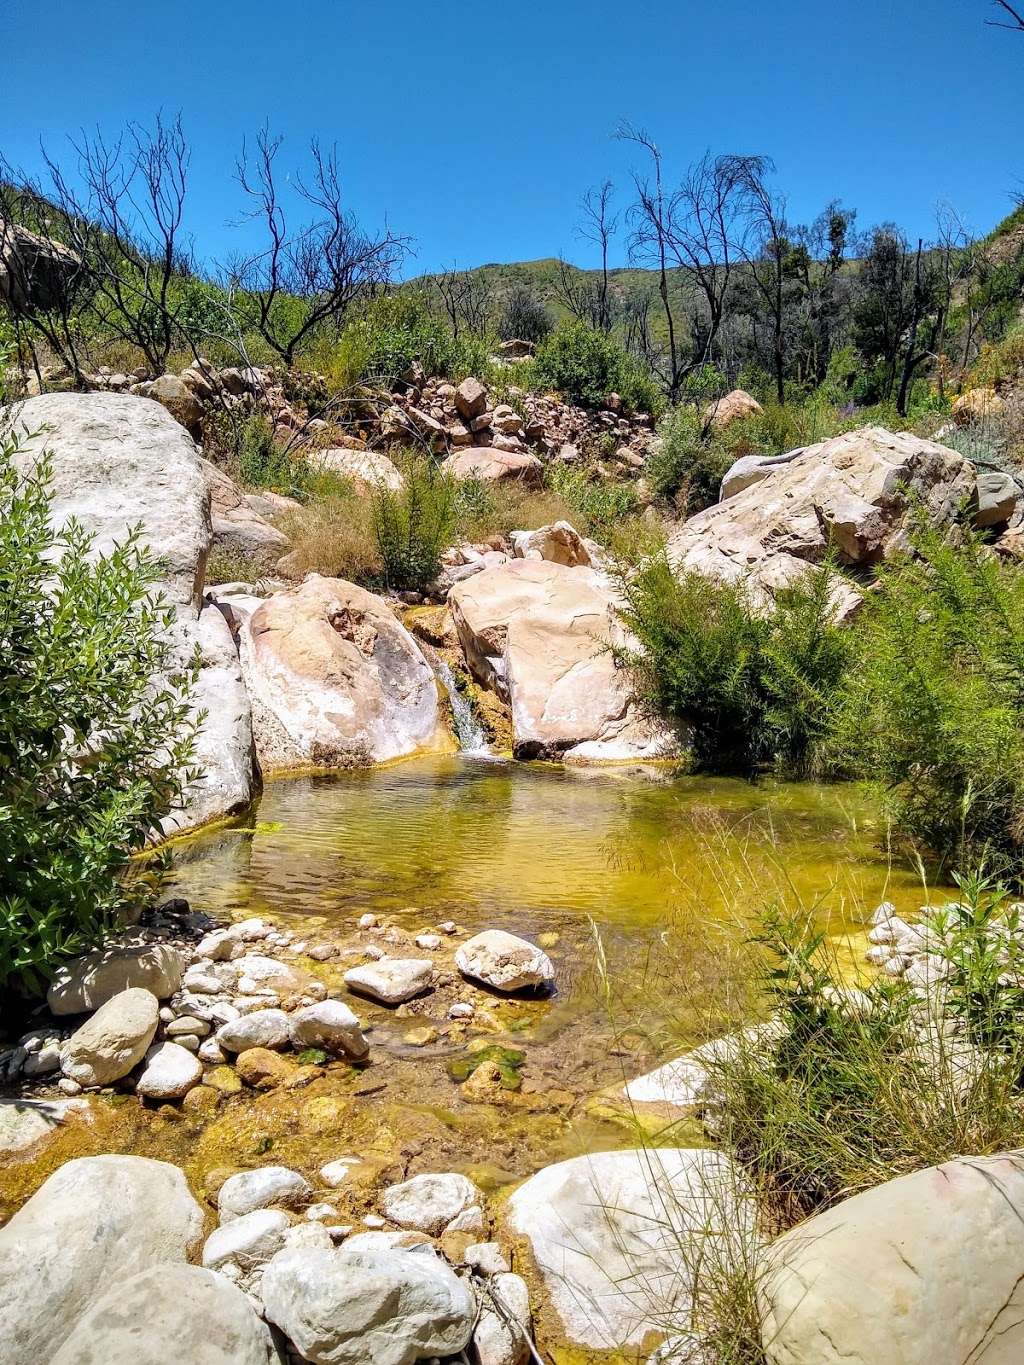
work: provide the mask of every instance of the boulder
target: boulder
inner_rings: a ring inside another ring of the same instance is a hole
[[[425,1358],[455,1356],[469,1344],[476,1314],[475,1298],[466,1284],[432,1250],[412,1251],[399,1248],[345,1248],[334,1250],[302,1247],[280,1251],[265,1268],[260,1289],[267,1319],[283,1331],[304,1359],[319,1365],[410,1365]]]
[[[590,567],[594,564],[585,542],[568,522],[559,521],[532,531],[512,531],[510,535],[516,558],[544,560],[572,567]]]
[[[97,1009],[117,994],[132,988],[142,988],[162,1000],[174,994],[179,988],[186,963],[185,953],[179,948],[163,943],[149,943],[138,945],[114,945],[94,950],[57,968],[47,994],[47,1004],[52,1013],[59,1016],[77,1014]]]
[[[15,312],[24,309],[50,309],[74,297],[75,279],[82,266],[81,257],[65,245],[3,218],[0,222],[0,295]]]
[[[379,488],[383,488],[395,493],[401,493],[405,486],[405,478],[393,461],[382,451],[364,449],[333,448],[321,451],[311,451],[307,456],[308,463],[318,469],[336,474],[351,481],[360,493],[369,493]]]
[[[487,391],[483,384],[471,376],[462,381],[456,389],[454,395],[454,403],[459,414],[464,420],[469,421],[480,416],[487,409]]]
[[[443,461],[442,468],[449,476],[459,481],[474,480],[485,483],[492,483],[518,479],[529,484],[539,483],[543,468],[539,459],[532,454],[515,451],[502,450],[496,447],[475,447],[471,446],[455,451]]]
[[[1002,417],[1005,410],[1005,404],[993,387],[982,387],[969,390],[954,400],[951,409],[951,413],[957,426],[966,427],[976,422],[995,421]]]
[[[991,469],[979,471],[977,475],[977,508],[973,519],[975,527],[982,529],[1006,524],[1014,517],[1022,491],[1021,483],[1013,474],[1000,470]]]
[[[458,948],[455,955],[456,966],[463,975],[480,981],[503,993],[549,985],[554,981],[554,968],[548,955],[533,943],[502,930],[488,930],[475,935]]]
[[[520,1186],[509,1199],[506,1214],[510,1231],[526,1239],[568,1343],[576,1346],[618,1351],[643,1345],[669,1321],[686,1321],[691,1305],[692,1286],[688,1269],[700,1252],[700,1238],[734,1235],[734,1230],[750,1225],[753,1209],[741,1192],[736,1170],[727,1156],[711,1150],[666,1148],[595,1153],[574,1158],[543,1169]],[[694,1254],[681,1256],[682,1244],[689,1243]]]
[[[420,994],[429,988],[433,980],[433,962],[429,959],[402,959],[385,958],[352,968],[344,973],[345,984],[351,989],[386,1004],[399,1004]]]
[[[193,390],[178,376],[171,374],[164,374],[149,384],[147,396],[162,405],[178,423],[188,431],[190,435],[196,438],[200,437],[203,412],[203,406]]]
[[[204,459],[201,463],[210,491],[212,529],[214,544],[223,549],[256,557],[277,557],[289,547],[289,539],[255,511],[248,495],[222,470]]]
[[[108,393],[64,393],[43,395],[0,412],[0,429],[6,417],[29,436],[15,460],[20,469],[30,469],[45,450],[52,453],[53,522],[62,526],[72,516],[96,537],[95,550],[105,553],[124,540],[130,528],[141,523],[144,541],[165,564],[162,589],[173,604],[198,610],[211,534],[209,494],[200,456],[192,439],[159,403],[148,399]]]
[[[402,1183],[388,1187],[381,1196],[380,1206],[385,1218],[403,1229],[410,1229],[439,1236],[451,1222],[468,1209],[480,1209],[484,1200],[481,1192],[466,1176],[456,1173],[418,1175]]]
[[[207,713],[198,731],[194,763],[200,775],[187,786],[182,807],[165,818],[162,828],[165,835],[182,833],[245,809],[255,799],[260,786],[253,741],[251,705],[244,685],[238,653],[226,617],[218,606],[210,603],[199,614],[192,637],[200,651],[200,672],[191,700],[192,711]]]
[[[417,645],[382,599],[348,582],[311,575],[298,589],[273,595],[242,623],[239,638],[243,672],[251,700],[257,754],[264,769],[285,769],[299,766],[340,767],[362,766],[448,746],[434,675]]]
[[[155,1035],[159,1020],[159,1001],[149,989],[129,988],[111,997],[61,1046],[62,1073],[84,1087],[108,1085],[126,1076],[144,1057]]]
[[[257,1010],[227,1022],[218,1029],[216,1036],[217,1043],[224,1051],[236,1054],[252,1048],[264,1048],[279,1051],[289,1043],[290,1017],[281,1009],[271,1008]]]
[[[619,599],[609,579],[592,569],[530,559],[517,559],[457,583],[448,594],[452,615],[466,659],[477,680],[510,701],[516,757],[561,757],[571,760],[609,760],[668,757],[677,752],[677,744],[664,728],[641,712],[629,670],[617,667],[613,650],[629,646],[630,638],[617,615]]]
[[[221,1223],[226,1224],[256,1210],[279,1205],[288,1208],[298,1207],[306,1203],[313,1189],[300,1173],[280,1165],[272,1165],[238,1173],[229,1177],[221,1187],[218,1196],[218,1207]]]
[[[716,430],[723,430],[736,421],[764,413],[762,405],[746,391],[737,388],[719,399],[714,400],[706,405],[703,414],[704,421]]]
[[[689,519],[669,538],[668,557],[676,571],[692,571],[713,581],[745,583],[755,603],[768,610],[778,589],[806,578],[810,566],[823,561],[831,540],[843,565],[868,566],[907,550],[912,503],[920,502],[930,523],[941,526],[956,522],[964,504],[976,504],[976,480],[973,466],[954,451],[907,433],[891,433],[879,427],[866,427],[808,447],[791,460],[770,469],[760,482]],[[845,616],[860,598],[850,590],[836,605],[836,616]]]
[[[237,984],[240,992],[249,994],[267,991],[294,992],[303,989],[307,979],[300,971],[288,964],[263,954],[249,953],[235,960],[233,965],[237,970]]]
[[[56,1171],[0,1231],[0,1365],[21,1365],[52,1360],[82,1318],[106,1291],[120,1288],[132,1275],[168,1263],[182,1264],[203,1230],[203,1212],[190,1193],[182,1171],[166,1163],[134,1156],[107,1155],[70,1160]]]
[[[832,1365],[841,1361],[861,1365],[954,1365],[971,1360],[990,1365],[1014,1365],[1024,1358],[1024,1156],[1016,1153],[991,1157],[964,1157],[887,1182],[850,1198],[797,1226],[771,1245],[766,1276],[759,1280],[766,1356],[771,1365]]]
[[[172,1361],[190,1365],[270,1365],[280,1359],[265,1323],[261,1320],[247,1295],[223,1276],[193,1265],[160,1264],[111,1285],[76,1324],[69,1338],[51,1361],[51,1365],[168,1365]]]
[[[203,1064],[189,1050],[175,1042],[165,1041],[151,1048],[145,1056],[145,1064],[136,1086],[137,1093],[148,1099],[161,1100],[180,1099],[203,1079]]]
[[[257,1209],[229,1221],[213,1231],[203,1245],[202,1264],[209,1269],[217,1269],[231,1260],[244,1271],[263,1264],[282,1247],[285,1234],[291,1225],[288,1214],[276,1209]]]
[[[290,1016],[289,1030],[292,1046],[298,1049],[314,1047],[356,1058],[364,1058],[369,1050],[369,1045],[361,1030],[358,1017],[341,1001],[329,999],[299,1009]]]

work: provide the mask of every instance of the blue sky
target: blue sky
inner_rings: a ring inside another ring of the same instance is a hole
[[[240,202],[231,171],[242,138],[266,122],[285,137],[281,164],[300,165],[310,135],[338,144],[350,205],[367,224],[383,221],[416,240],[410,272],[558,254],[591,264],[594,251],[573,234],[579,198],[588,186],[610,176],[625,191],[634,156],[610,135],[622,118],[648,128],[662,146],[670,175],[705,150],[766,153],[774,157],[793,220],[809,219],[833,196],[858,209],[859,226],[895,219],[913,236],[929,234],[937,201],[951,202],[978,231],[985,231],[1010,210],[1009,192],[1024,180],[1024,37],[987,27],[989,0],[710,0],[549,0],[548,4],[405,0],[382,4],[336,0],[178,0],[174,5],[141,0],[130,6],[105,0],[1,0],[0,148],[14,163],[37,169],[40,138],[56,151],[67,132],[181,110],[193,150],[188,223],[202,256],[225,256],[237,242]]]

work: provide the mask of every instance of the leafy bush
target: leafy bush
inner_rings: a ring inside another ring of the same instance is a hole
[[[176,666],[168,636],[174,613],[151,594],[160,574],[157,562],[134,533],[107,554],[94,555],[91,537],[74,522],[57,531],[50,526],[49,462],[44,460],[25,476],[16,469],[17,441],[9,435],[0,442],[0,651],[4,660],[0,700],[0,984],[20,981],[36,988],[62,956],[79,953],[100,939],[134,899],[125,875],[130,860],[197,773],[185,772],[193,754],[196,719],[187,710],[192,671]]]
[[[504,340],[517,339],[537,343],[549,335],[553,327],[552,315],[542,300],[525,283],[513,283],[504,300],[498,324],[499,336]]]
[[[486,349],[477,339],[456,340],[447,325],[431,311],[427,297],[418,291],[407,289],[380,296],[371,302],[362,317],[348,326],[323,364],[336,388],[345,389],[363,381],[390,386],[417,360],[427,375],[450,377],[457,374],[465,357],[484,362]]]
[[[680,405],[669,409],[658,424],[659,443],[649,457],[645,473],[655,495],[675,500],[688,516],[713,504],[718,500],[721,482],[733,461],[733,454],[714,440],[696,407]]]
[[[593,481],[587,471],[566,466],[551,465],[546,472],[546,486],[567,505],[578,530],[604,542],[619,525],[638,510],[639,503],[635,487],[628,483],[609,483]]]
[[[403,491],[395,492],[381,486],[372,495],[372,522],[382,567],[383,585],[394,590],[422,591],[440,572],[440,554],[450,541],[458,513],[455,485],[452,480],[424,458],[411,457],[405,462]]]
[[[901,559],[879,570],[878,590],[868,595],[856,635],[856,659],[847,676],[836,741],[848,763],[878,781],[886,792],[898,827],[913,839],[951,860],[954,867],[977,863],[985,851],[1008,864],[1018,864],[1024,830],[1024,581],[1019,570],[996,559],[973,533],[963,530],[957,547],[938,531],[920,526],[912,538],[917,557]]]
[[[555,389],[568,400],[590,408],[600,406],[611,392],[618,392],[628,409],[658,411],[662,403],[655,384],[613,339],[577,320],[562,321],[538,348],[534,360],[532,379],[537,387]]]
[[[712,771],[753,771],[767,762],[787,772],[803,772],[815,766],[820,745],[829,732],[836,694],[846,668],[850,651],[849,636],[831,622],[837,572],[831,560],[811,573],[806,583],[779,591],[772,615],[756,614],[741,586],[713,583],[691,572],[676,576],[664,556],[658,556],[622,583],[627,605],[622,615],[639,642],[640,654],[632,658],[649,704],[690,735],[697,766]]]

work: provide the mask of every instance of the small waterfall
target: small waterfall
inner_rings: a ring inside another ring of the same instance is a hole
[[[471,756],[491,756],[491,751],[482,728],[470,703],[459,687],[453,670],[434,650],[421,642],[421,647],[439,681],[443,685],[449,702],[455,734],[462,752]]]

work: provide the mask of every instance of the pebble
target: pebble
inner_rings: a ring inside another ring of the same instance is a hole
[[[422,950],[429,951],[435,951],[439,949],[442,941],[439,935],[431,933],[424,933],[416,936],[415,940],[415,945]]]
[[[484,1275],[493,1275],[507,1273],[512,1269],[509,1262],[498,1243],[494,1242],[474,1243],[465,1249],[462,1260],[466,1265]]]
[[[455,922],[450,920],[441,923],[438,927],[441,932],[447,935],[454,935],[457,931],[457,926]]]
[[[57,1086],[61,1093],[67,1096],[76,1096],[82,1093],[83,1088],[79,1083],[68,1077],[63,1077],[57,1082]]]
[[[268,1166],[252,1170],[243,1171],[229,1177],[221,1187],[218,1196],[218,1208],[222,1225],[253,1211],[277,1205],[292,1207],[303,1204],[312,1192],[308,1183],[298,1172],[282,1166]]]
[[[468,1019],[474,1016],[475,1010],[473,1005],[465,1002],[457,1002],[450,1007],[448,1011],[448,1018],[453,1020],[462,1019]]]
[[[352,1169],[360,1165],[360,1159],[353,1156],[339,1158],[325,1164],[320,1170],[319,1174],[322,1181],[331,1188],[336,1188],[346,1182],[350,1177]]]
[[[368,930],[378,926],[378,919],[376,915],[368,913],[360,917],[357,927],[361,930]]]
[[[321,1222],[336,1215],[336,1209],[330,1203],[317,1203],[306,1209],[305,1216],[308,1221]]]
[[[432,1026],[426,1025],[412,1028],[403,1035],[403,1042],[410,1046],[419,1047],[426,1046],[437,1041],[439,1036],[437,1029]]]
[[[386,1225],[385,1219],[376,1214],[370,1214],[365,1216],[362,1220],[363,1225],[372,1229],[383,1229]]]
[[[198,1049],[198,1056],[204,1062],[215,1065],[224,1063],[227,1059],[227,1055],[214,1038],[207,1038],[202,1041]]]
[[[187,1015],[182,1015],[172,1020],[165,1029],[166,1035],[170,1038],[177,1038],[183,1035],[194,1035],[199,1038],[206,1037],[211,1031],[211,1024],[206,1020]]]

